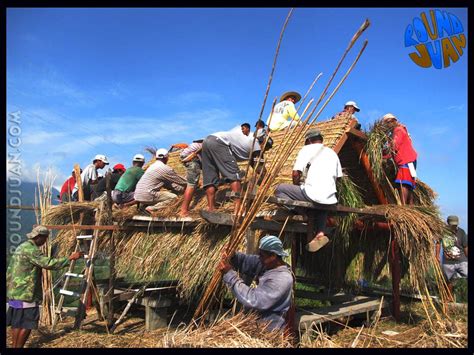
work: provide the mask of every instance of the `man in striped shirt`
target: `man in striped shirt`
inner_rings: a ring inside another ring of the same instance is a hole
[[[156,162],[149,166],[137,184],[135,191],[135,200],[139,202],[141,206],[147,206],[146,211],[151,212],[155,211],[169,203],[172,199],[177,198],[177,194],[167,191],[162,191],[161,188],[164,187],[175,192],[182,192],[186,185],[186,180],[180,176],[170,167],[166,165],[168,158],[168,151],[163,148],[156,150]]]
[[[186,168],[186,176],[187,184],[179,216],[183,218],[189,218],[189,207],[201,174],[202,166],[201,157],[202,143],[204,139],[196,140],[181,152],[180,157],[181,161]]]

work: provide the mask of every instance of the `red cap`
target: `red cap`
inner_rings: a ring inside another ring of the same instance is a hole
[[[126,169],[124,165],[119,163],[120,164],[116,164],[113,168],[113,170],[119,170],[126,171]]]

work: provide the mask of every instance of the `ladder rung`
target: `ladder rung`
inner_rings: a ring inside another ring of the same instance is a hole
[[[59,293],[65,295],[70,296],[79,297],[82,295],[76,292],[62,289],[60,289]]]
[[[84,278],[84,275],[82,274],[80,274],[67,272],[66,271],[65,276],[72,277],[80,278]]]
[[[93,239],[93,235],[79,235],[75,237],[78,239],[81,240],[91,240]]]

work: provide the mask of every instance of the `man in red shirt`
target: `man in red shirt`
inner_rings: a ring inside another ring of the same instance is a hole
[[[74,170],[72,172],[72,176],[67,179],[63,184],[61,188],[60,194],[59,196],[61,203],[73,201],[72,200],[71,194],[76,182]],[[80,169],[81,174],[82,173],[82,169]]]
[[[411,138],[405,126],[399,122],[393,114],[389,113],[382,117],[382,123],[386,125],[391,133],[391,146],[392,154],[385,155],[384,158],[389,158],[391,155],[397,166],[397,172],[395,182],[399,191],[402,204],[413,204],[413,191],[416,186],[416,176],[417,153],[413,147]]]

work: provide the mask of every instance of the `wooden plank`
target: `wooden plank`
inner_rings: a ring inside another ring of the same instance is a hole
[[[81,177],[80,167],[79,164],[75,164],[74,166],[74,170],[76,181],[78,188],[78,200],[79,202],[83,202],[84,200],[84,195]]]
[[[357,296],[351,294],[343,293],[344,292],[328,294],[323,292],[316,292],[301,290],[296,290],[295,297],[299,298],[310,299],[315,300],[328,301],[332,303],[342,303],[351,301],[355,300]]]
[[[348,131],[349,134],[351,134],[364,141],[367,141],[367,135],[361,131],[356,129],[353,127],[351,127]]]
[[[208,222],[214,224],[232,226],[233,224],[232,214],[217,212],[212,212],[201,210],[200,215]],[[256,229],[272,231],[280,232],[284,224],[283,222],[270,221],[264,220],[254,220],[249,227],[252,229]],[[292,232],[302,233],[306,233],[307,227],[305,223],[298,222],[293,224],[289,221],[285,227],[285,231]]]
[[[111,225],[45,225],[46,228],[54,230],[110,230],[114,231],[117,230],[122,230],[129,229],[129,228],[125,226]]]
[[[297,320],[300,330],[309,330],[313,324],[316,324],[339,318],[367,312],[377,310],[379,309],[381,300],[362,296],[357,296],[354,301],[332,306],[321,308],[313,312],[309,311],[301,310],[297,313]],[[388,302],[384,301],[382,307],[384,308],[388,306]]]
[[[285,199],[275,197],[271,196],[266,199],[266,202],[290,206],[301,207],[311,209],[322,210],[326,210],[331,212],[340,213],[353,213],[365,215],[385,216],[385,213],[363,208],[354,208],[340,205],[332,206],[327,206],[310,202]],[[233,192],[227,192],[226,195],[228,197],[239,197],[240,194]],[[247,198],[253,199],[256,195],[251,195]]]

